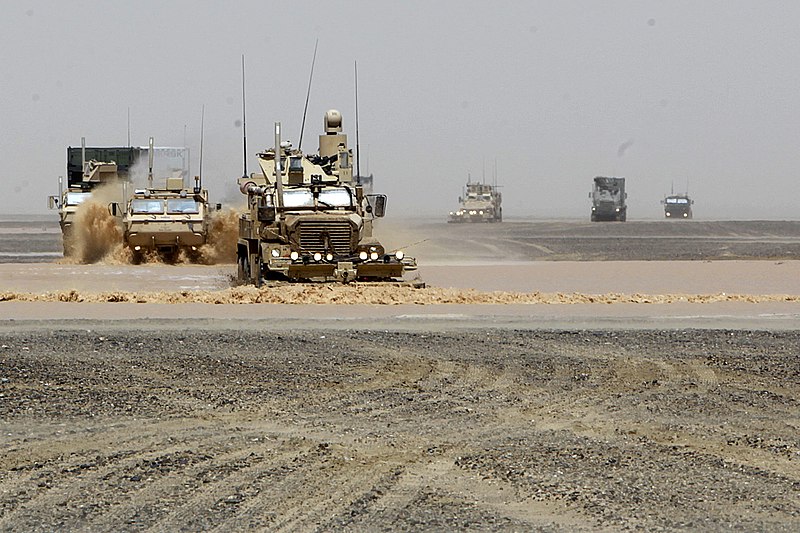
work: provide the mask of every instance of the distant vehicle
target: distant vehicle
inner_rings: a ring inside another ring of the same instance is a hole
[[[593,189],[589,196],[592,200],[591,221],[626,221],[627,211],[625,185],[625,178],[619,177],[594,177]]]
[[[406,271],[417,269],[415,260],[405,256],[402,250],[387,251],[373,235],[374,218],[385,216],[386,195],[367,195],[353,178],[352,152],[347,145],[347,136],[342,133],[342,116],[337,110],[328,110],[324,118],[325,133],[319,136],[319,153],[307,154],[280,139],[280,123],[275,123],[275,147],[257,154],[261,172],[239,178],[240,191],[247,196],[247,210],[241,215],[237,247],[239,283],[260,285],[264,279],[315,280],[346,282],[359,280],[376,281],[401,278]]]
[[[689,198],[688,194],[672,194],[668,196],[661,202],[664,206],[665,217],[672,219],[692,219],[692,204],[695,202]]]
[[[475,222],[502,222],[502,196],[496,185],[468,181],[463,196],[459,197],[459,206],[457,210],[449,213],[448,222],[454,223]]]

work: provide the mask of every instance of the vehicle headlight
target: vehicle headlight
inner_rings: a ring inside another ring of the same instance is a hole
[[[671,213],[670,212],[666,212],[666,216],[669,217],[671,216]]]
[[[683,215],[684,217],[688,217],[688,213],[684,213]]]
[[[397,260],[402,260],[404,257],[404,252],[401,250],[399,250],[395,252],[395,256]]]
[[[373,251],[374,252],[371,252],[369,256],[372,261],[373,259],[373,261],[378,259],[379,255],[377,252]]]
[[[620,210],[620,208],[616,208],[616,212],[619,212]]]
[[[290,256],[291,260],[296,261],[299,257],[299,253],[296,251],[292,251],[290,254]]]
[[[326,260],[328,261],[332,261],[334,257],[333,254],[329,253],[326,256]]]
[[[271,251],[271,255],[274,259],[275,258],[279,257],[280,253],[281,252],[277,249],[272,249]]]
[[[138,245],[134,247],[135,252],[136,251],[140,251],[141,250],[141,246],[138,246]]]
[[[368,255],[366,251],[361,251],[359,254],[359,259],[363,261],[366,261],[368,257]]]
[[[313,254],[314,261],[318,262],[321,261],[322,257],[322,254],[318,252],[317,252]]]
[[[480,213],[478,214],[483,215],[484,213],[484,211],[482,210],[478,212]]]

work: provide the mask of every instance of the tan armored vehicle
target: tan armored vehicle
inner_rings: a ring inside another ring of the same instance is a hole
[[[449,214],[448,222],[456,223],[469,222],[502,222],[502,196],[497,186],[488,184],[468,181],[464,195],[459,198],[459,208],[455,211],[451,211]]]
[[[319,136],[319,150],[317,154],[305,154],[287,142],[281,142],[280,123],[275,124],[275,147],[257,155],[261,173],[239,179],[240,190],[247,195],[247,210],[240,218],[237,252],[239,282],[259,285],[265,279],[314,280],[335,280],[341,282],[357,280],[386,280],[400,278],[406,271],[416,269],[416,262],[399,250],[387,251],[373,236],[373,220],[385,215],[386,195],[368,195],[353,181],[352,152],[347,145],[347,136],[342,133],[342,116],[337,110],[329,110],[324,117],[325,134]]]
[[[135,189],[122,219],[124,244],[133,252],[134,261],[139,262],[145,255],[155,253],[169,261],[175,261],[182,250],[191,261],[199,260],[199,248],[207,242],[210,222],[211,209],[209,203],[207,190],[200,187],[198,177],[195,188],[185,189],[182,178],[167,178],[165,188],[155,188]]]
[[[75,248],[73,229],[77,212],[80,205],[91,197],[93,189],[101,185],[115,182],[119,179],[117,163],[113,161],[104,162],[93,160],[84,161],[80,180],[68,178],[68,186],[64,190],[62,178],[59,178],[59,196],[53,195],[49,197],[49,209],[57,209],[59,214],[59,223],[62,231],[63,251],[65,258],[73,255]]]
[[[148,187],[134,190],[122,215],[123,242],[132,252],[134,262],[140,262],[145,255],[156,254],[168,261],[174,261],[178,259],[180,252],[185,252],[189,260],[194,261],[199,259],[199,248],[207,242],[209,231],[211,212],[207,190],[201,187],[199,177],[195,177],[195,187],[186,189],[182,170],[175,170],[172,177],[167,177],[163,188],[153,186],[153,166],[155,149],[151,137],[148,151],[149,155]],[[117,204],[112,204],[111,208],[115,215],[119,215]]]

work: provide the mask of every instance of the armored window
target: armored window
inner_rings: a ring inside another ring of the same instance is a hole
[[[167,213],[187,213],[194,214],[199,213],[199,205],[195,200],[188,198],[181,198],[177,199],[171,199],[167,200]]]
[[[290,190],[284,191],[283,202],[284,207],[289,208],[310,207],[314,206],[312,194],[310,190],[304,189],[299,189],[297,190]]]
[[[335,207],[352,207],[352,198],[349,190],[345,188],[325,188],[320,191],[319,196],[319,203],[324,206]]]
[[[292,171],[301,171],[302,169],[302,159],[298,157],[291,157],[290,159],[289,170]]]
[[[339,152],[339,158],[340,168],[348,168],[349,166],[349,153],[345,151],[341,151],[343,152]]]
[[[91,193],[75,192],[68,192],[66,196],[66,205],[79,205],[90,197]]]
[[[164,212],[163,200],[141,199],[135,199],[131,201],[131,212],[134,214],[160,214]]]

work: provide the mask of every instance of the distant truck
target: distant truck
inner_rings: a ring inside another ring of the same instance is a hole
[[[688,194],[672,194],[668,196],[661,202],[664,206],[665,218],[672,219],[692,219],[692,204],[695,202],[689,198]]]
[[[464,195],[459,198],[459,206],[457,210],[449,212],[448,222],[454,223],[473,222],[502,222],[502,196],[497,186],[483,183],[468,181]]]
[[[625,191],[625,178],[617,177],[601,177],[599,176],[594,178],[593,189],[589,196],[592,200],[591,221],[618,221],[622,222],[626,221],[627,209],[626,201],[627,195]]]

